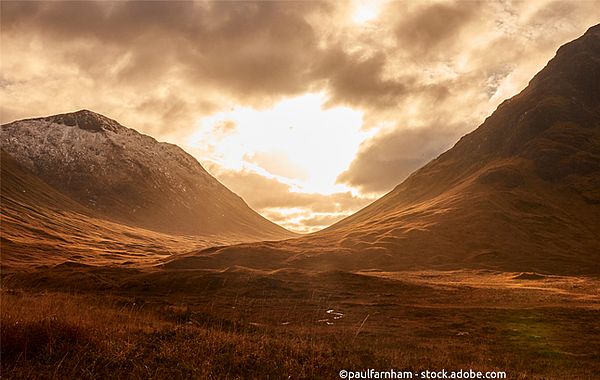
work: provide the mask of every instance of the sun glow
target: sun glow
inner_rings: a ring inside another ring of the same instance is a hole
[[[365,132],[361,130],[363,116],[361,112],[345,107],[325,108],[326,96],[322,93],[305,95],[285,100],[266,110],[259,110],[240,106],[199,120],[197,132],[189,138],[188,145],[198,154],[215,162],[224,167],[237,170],[243,168],[254,167],[278,177],[286,177],[295,184],[298,191],[328,194],[338,191],[347,191],[346,187],[335,183],[337,176],[348,167],[362,142],[374,134],[374,131]]]
[[[372,1],[360,1],[356,2],[352,16],[353,22],[357,24],[362,24],[374,20],[379,14],[380,2],[371,0]]]

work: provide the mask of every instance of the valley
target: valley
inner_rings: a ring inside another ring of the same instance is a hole
[[[558,49],[557,53],[520,93],[502,103],[482,124],[370,205],[322,230],[304,235],[291,232],[263,217],[180,147],[153,139],[89,109],[2,124],[0,300],[1,377],[15,379],[82,378],[316,379],[339,378],[341,370],[393,369],[412,372],[450,370],[502,371],[511,379],[594,379],[600,372],[600,40],[600,24]]]

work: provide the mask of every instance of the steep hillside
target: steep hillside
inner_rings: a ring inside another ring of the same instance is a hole
[[[175,145],[158,142],[152,138],[125,127],[115,121],[93,112],[83,110],[78,112],[18,121],[2,125],[1,138],[2,148],[20,165],[65,196],[89,210],[97,217],[119,223],[170,234],[206,236],[225,236],[239,240],[268,240],[289,237],[293,234],[269,221],[250,209],[241,198],[229,190],[208,173],[194,158]]]

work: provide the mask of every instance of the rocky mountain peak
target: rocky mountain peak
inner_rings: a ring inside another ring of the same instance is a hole
[[[54,123],[68,126],[77,127],[81,129],[93,132],[100,132],[104,130],[115,132],[121,129],[125,128],[116,121],[97,113],[84,109],[74,112],[55,115],[44,118],[44,120]]]

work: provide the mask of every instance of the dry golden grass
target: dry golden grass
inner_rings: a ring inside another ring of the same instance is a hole
[[[512,280],[513,275],[492,274],[477,278],[477,274],[428,272],[380,276],[336,272],[323,274],[279,271],[268,274],[240,270],[232,272],[180,271],[133,272],[120,269],[63,267],[27,273],[3,275],[1,322],[2,378],[265,378],[336,378],[340,369],[392,368],[401,370],[472,369],[482,371],[506,371],[511,379],[591,379],[600,371],[600,330],[596,298],[597,281],[593,279],[548,278],[537,280]],[[329,309],[344,312],[343,318],[335,320]],[[66,289],[77,289],[78,293],[68,293]]]
[[[191,314],[187,308],[171,307],[163,309],[163,318],[158,317],[155,312],[129,306],[120,306],[116,300],[50,293],[38,295],[16,292],[2,294],[1,332],[2,376],[9,378],[184,378],[192,377],[197,378],[313,378],[332,374],[337,370],[334,364],[346,362],[348,366],[363,364],[386,364],[386,360],[370,350],[348,352],[341,341],[331,345],[311,337],[281,337],[251,328],[243,328],[232,323],[217,322],[208,327],[190,319]]]

